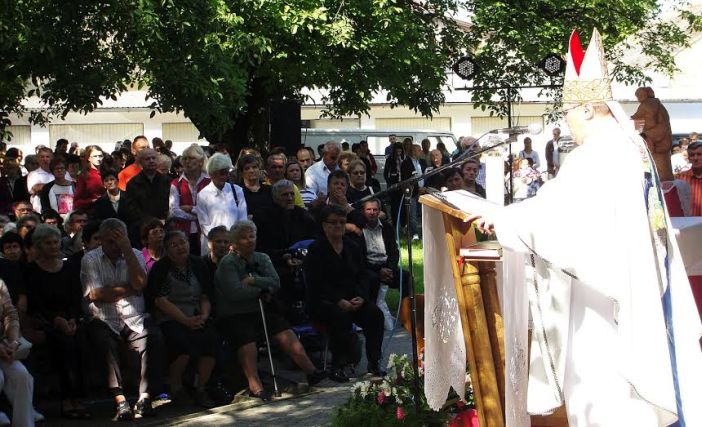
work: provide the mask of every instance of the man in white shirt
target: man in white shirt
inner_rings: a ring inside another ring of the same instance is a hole
[[[338,169],[337,161],[341,150],[341,145],[335,141],[327,141],[324,145],[322,160],[309,167],[305,173],[305,179],[308,189],[312,191],[316,194],[323,193],[326,195],[327,191],[327,181],[329,174],[333,171]]]
[[[46,184],[53,181],[54,177],[50,170],[50,164],[53,157],[52,151],[49,148],[43,147],[39,149],[37,156],[39,165],[40,167],[30,172],[27,176],[27,189],[30,195],[30,201],[33,207],[36,212],[41,212],[41,202],[39,197],[39,193],[44,186]]]

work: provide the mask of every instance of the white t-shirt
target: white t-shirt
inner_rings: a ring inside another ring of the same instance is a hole
[[[49,200],[51,207],[66,219],[67,215],[73,210],[74,192],[73,185],[69,183],[68,185],[64,185],[54,184],[49,191]]]

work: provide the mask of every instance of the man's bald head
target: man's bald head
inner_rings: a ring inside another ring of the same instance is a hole
[[[144,171],[148,173],[152,173],[156,172],[158,165],[158,152],[155,150],[150,148],[146,148],[137,153],[137,160]]]

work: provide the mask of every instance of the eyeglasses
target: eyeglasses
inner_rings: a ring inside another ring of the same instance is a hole
[[[363,170],[357,170],[350,173],[353,175],[365,175],[366,172]]]
[[[280,197],[295,197],[295,193],[293,191],[290,191],[286,192],[280,193]]]

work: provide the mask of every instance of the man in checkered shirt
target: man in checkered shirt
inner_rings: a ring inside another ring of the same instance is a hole
[[[108,370],[108,384],[116,403],[116,420],[129,420],[135,417],[155,415],[151,400],[153,393],[159,391],[163,354],[163,339],[158,327],[145,311],[145,305],[142,293],[147,283],[144,262],[139,251],[131,247],[125,223],[115,218],[103,220],[99,230],[101,246],[85,254],[81,267],[81,277],[88,314],[92,317],[89,326],[91,340],[98,350],[106,359]],[[123,393],[121,373],[119,363],[119,347],[123,344],[128,345],[130,349],[137,352],[141,359],[140,397],[132,410]]]

